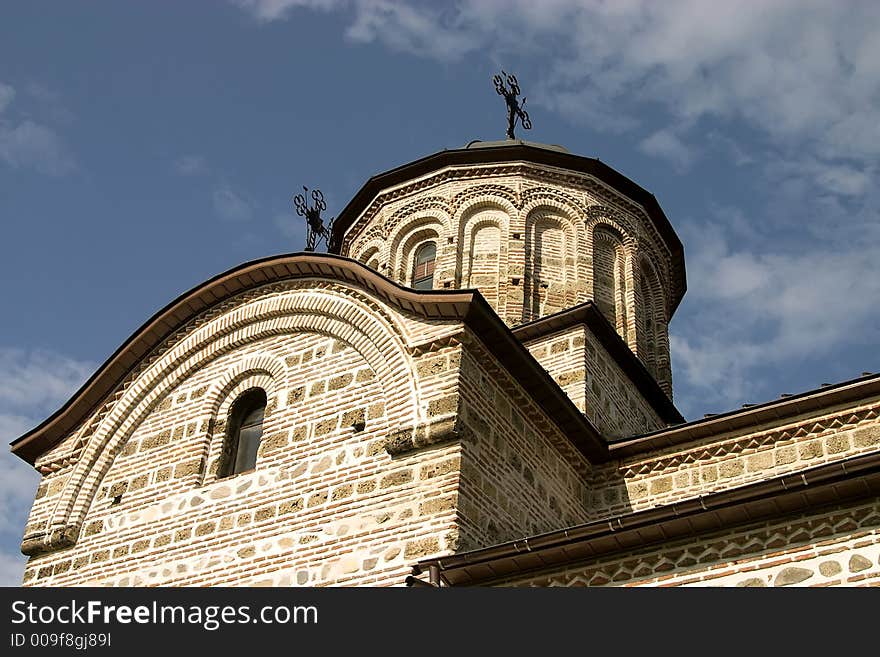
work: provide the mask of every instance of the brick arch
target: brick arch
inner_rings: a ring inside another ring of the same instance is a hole
[[[516,216],[516,209],[520,203],[519,195],[515,190],[504,185],[494,184],[476,184],[455,195],[450,204],[455,210],[455,216],[459,217],[475,204],[486,201],[499,204],[509,208],[511,217]]]
[[[612,227],[623,236],[625,241],[635,241],[635,230],[628,218],[616,209],[602,205],[594,205],[587,208],[585,215],[585,224],[588,230],[592,230],[597,225],[606,225]]]
[[[377,223],[370,226],[362,233],[356,237],[341,255],[360,260],[355,254],[362,254],[369,245],[380,245],[380,251],[384,251],[387,236],[384,224],[380,218],[376,218]]]
[[[525,257],[523,295],[523,321],[531,321],[543,315],[552,313],[577,303],[577,287],[579,279],[579,265],[583,258],[583,249],[579,242],[579,233],[574,217],[567,206],[545,199],[537,199],[523,209],[525,233]],[[555,228],[560,232],[547,234]]]
[[[657,245],[652,231],[638,230],[621,212],[606,206],[596,205],[588,208],[586,225],[588,243],[592,244],[593,239],[592,234],[597,226],[608,226],[613,228],[623,236],[628,260],[632,263],[638,258],[647,254],[652,262],[652,267],[656,271],[661,284],[664,288],[664,298],[668,298],[667,304],[672,302],[673,293],[666,293],[667,288],[666,281],[670,280],[668,256],[663,255],[664,249]],[[635,265],[631,263],[630,270],[635,278]],[[667,314],[671,311],[671,306],[666,305]]]
[[[628,317],[632,315],[633,303],[628,291],[628,281],[633,279],[629,270],[630,261],[628,257],[632,250],[631,245],[627,248],[624,236],[613,226],[603,222],[595,224],[592,228],[590,241],[593,266],[591,279],[592,299],[624,340],[627,340]]]
[[[529,216],[541,210],[557,213],[566,219],[573,227],[575,251],[575,278],[580,281],[585,281],[587,277],[589,247],[589,243],[585,238],[581,223],[587,210],[578,199],[555,189],[545,188],[538,188],[524,192],[524,201],[518,222],[518,228],[526,233]],[[585,300],[586,289],[578,292],[576,301]]]
[[[499,286],[507,266],[507,242],[509,238],[509,227],[511,220],[518,214],[515,206],[506,198],[489,194],[483,194],[466,200],[467,201],[456,214],[455,222],[458,227],[458,246],[456,254],[456,265],[455,278],[457,287],[467,287],[472,267],[473,251],[473,239],[479,230],[488,226],[495,226],[499,232],[499,247],[497,276]],[[484,210],[497,210],[503,217],[492,216],[480,218],[473,222],[475,215]]]
[[[586,217],[587,209],[578,198],[559,189],[541,186],[525,190],[522,195],[522,203],[521,216],[525,217],[538,206],[543,206],[555,208],[573,220],[578,217]]]
[[[381,271],[388,258],[388,254],[385,253],[386,241],[380,238],[374,237],[364,243],[358,246],[357,255],[355,259],[376,271]]]
[[[251,355],[235,363],[222,374],[212,385],[205,397],[200,415],[209,417],[208,441],[206,439],[202,456],[202,485],[213,479],[209,466],[213,457],[217,456],[222,447],[223,437],[218,441],[216,428],[220,427],[221,419],[227,416],[231,406],[240,394],[249,388],[261,388],[266,392],[267,404],[264,421],[270,418],[274,409],[282,409],[287,405],[286,383],[288,379],[287,367],[282,360],[270,354],[263,353]]]
[[[322,333],[347,343],[357,350],[375,372],[390,409],[395,409],[392,421],[402,429],[414,430],[423,418],[423,411],[404,334],[399,326],[381,317],[355,294],[324,290],[301,288],[250,300],[196,327],[139,376],[101,422],[73,470],[50,518],[44,542],[46,548],[53,549],[74,543],[89,507],[116,455],[138,425],[166,395],[195,372],[215,359],[244,345],[270,336],[306,332]]]
[[[451,216],[449,200],[444,197],[438,196],[428,196],[419,198],[395,210],[383,223],[391,234],[395,229],[394,224],[402,220],[404,221],[417,215],[421,216],[428,215],[435,216],[443,222],[447,231],[451,231],[452,226],[450,222]]]
[[[439,261],[442,245],[441,240],[452,234],[448,216],[444,219],[427,210],[415,214],[407,221],[394,229],[388,241],[387,275],[401,284],[405,285],[409,284],[412,257],[414,249],[419,243],[433,239],[437,241],[437,256]]]
[[[405,233],[394,247],[394,252],[389,258],[389,276],[402,285],[411,286],[411,281],[414,257],[419,246],[426,242],[434,241],[436,248],[436,257],[438,265],[442,251],[442,241],[443,234],[439,226],[434,223],[419,223]],[[435,271],[439,272],[439,266]]]
[[[638,319],[638,354],[648,369],[667,394],[671,395],[671,372],[669,355],[667,305],[666,295],[656,270],[648,257],[642,255],[638,261],[638,296],[641,309]]]
[[[463,199],[463,201],[455,214],[455,224],[459,226],[459,232],[461,232],[461,227],[462,219],[470,214],[486,207],[493,207],[499,209],[507,215],[509,220],[517,215],[517,209],[510,199],[491,193],[486,192],[476,196]]]
[[[218,416],[231,391],[244,379],[253,376],[260,376],[264,381],[268,400],[277,398],[278,407],[283,408],[286,404],[286,395],[287,367],[283,360],[269,353],[252,354],[237,362],[223,373],[221,377],[213,382],[203,401],[204,414],[213,418]]]
[[[636,243],[636,239],[628,222],[623,219],[618,213],[614,213],[601,206],[594,206],[588,210],[587,217],[585,221],[586,235],[588,243],[592,243],[593,233],[597,228],[603,227],[611,230],[618,234],[624,245],[631,249]]]

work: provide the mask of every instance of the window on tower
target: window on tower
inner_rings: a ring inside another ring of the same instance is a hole
[[[249,471],[255,468],[258,450],[262,433],[262,428],[267,399],[265,391],[258,387],[245,392],[232,404],[227,423],[227,431],[224,454],[218,476],[225,477]]]
[[[433,281],[436,258],[436,246],[435,242],[426,242],[419,247],[416,252],[413,263],[412,286],[414,289],[423,290],[433,289]]]

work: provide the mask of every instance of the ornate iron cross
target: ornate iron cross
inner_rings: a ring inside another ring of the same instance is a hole
[[[311,198],[313,203],[310,208],[307,202],[309,191],[307,187],[303,186],[303,193],[294,196],[293,201],[297,215],[306,217],[307,229],[306,251],[314,251],[318,243],[323,239],[329,246],[330,235],[333,219],[331,219],[325,227],[321,214],[327,208],[322,192],[318,189],[311,191]]]
[[[526,102],[526,98],[524,96],[521,104],[516,101],[521,91],[516,76],[512,74],[508,74],[502,70],[500,75],[495,74],[493,79],[496,91],[500,95],[504,97],[507,107],[507,139],[515,139],[514,130],[517,118],[519,118],[523,128],[527,130],[533,128],[528,114],[523,108]]]

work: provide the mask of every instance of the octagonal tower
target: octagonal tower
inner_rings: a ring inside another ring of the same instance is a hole
[[[446,150],[370,178],[334,223],[331,251],[359,260],[399,283],[416,288],[477,288],[510,328],[528,323],[592,300],[670,398],[672,393],[668,324],[686,289],[682,245],[653,195],[598,160],[574,155],[562,147],[510,140],[498,142],[472,142],[462,149]]]

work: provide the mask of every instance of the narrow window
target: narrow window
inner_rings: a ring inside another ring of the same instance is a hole
[[[224,477],[249,471],[255,468],[262,430],[263,419],[267,401],[265,391],[256,387],[243,393],[232,405],[227,424],[226,448],[218,477]]]
[[[432,241],[421,245],[416,252],[413,265],[412,286],[415,289],[424,290],[433,289],[433,279],[436,257],[436,244]]]

